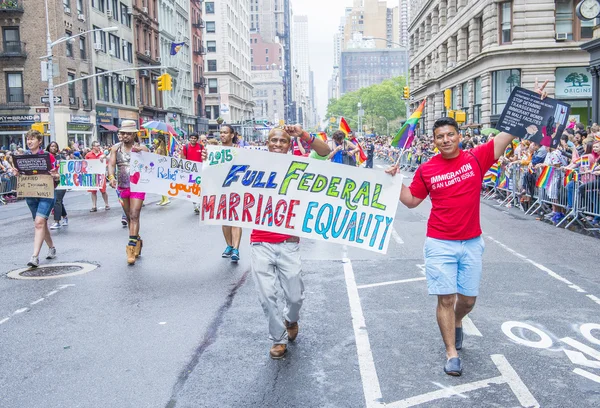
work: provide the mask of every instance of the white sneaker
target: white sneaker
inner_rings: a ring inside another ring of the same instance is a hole
[[[68,226],[69,222],[68,224],[68,218],[66,217],[64,218],[63,218],[60,224],[62,226]]]
[[[51,230],[55,230],[61,228],[61,224],[58,222],[54,222],[50,227]]]
[[[32,256],[30,260],[27,264],[29,266],[34,268],[39,266],[39,257],[36,256]]]
[[[56,248],[54,247],[50,248],[47,254],[46,259],[52,259],[56,258]]]

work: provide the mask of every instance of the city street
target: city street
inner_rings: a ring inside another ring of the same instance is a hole
[[[51,279],[12,279],[6,273],[24,267],[31,254],[33,227],[25,202],[0,207],[2,262],[0,287],[0,406],[9,408],[108,407],[413,407],[600,407],[600,283],[597,240],[546,224],[517,211],[496,207],[496,201],[484,201],[481,212],[486,247],[481,293],[474,311],[465,322],[462,377],[451,377],[443,373],[445,353],[435,318],[436,298],[427,296],[422,252],[430,201],[411,211],[400,204],[387,256],[306,239],[301,242],[306,290],[298,337],[283,361],[270,360],[267,322],[257,298],[250,269],[249,231],[244,231],[240,263],[236,266],[220,256],[225,246],[220,227],[201,226],[190,202],[176,201],[165,207],[155,205],[161,197],[150,195],[141,216],[142,256],[134,266],[127,266],[125,252],[128,232],[120,223],[121,212],[114,191],[110,190],[112,210],[90,213],[89,193],[68,192],[65,199],[70,225],[52,233],[59,257],[41,264],[79,262],[98,266],[87,273]],[[373,171],[382,171],[388,165],[378,160]]]

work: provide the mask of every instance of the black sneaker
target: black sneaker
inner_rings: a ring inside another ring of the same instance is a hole
[[[455,346],[456,350],[460,350],[462,349],[463,337],[463,328],[461,327],[456,327],[455,330]]]

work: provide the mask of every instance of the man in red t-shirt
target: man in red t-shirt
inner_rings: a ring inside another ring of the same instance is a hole
[[[402,186],[400,201],[409,208],[416,208],[429,194],[432,206],[427,228],[427,236],[424,248],[426,274],[429,294],[438,296],[437,319],[446,349],[447,361],[443,369],[448,375],[458,376],[462,375],[462,364],[457,352],[463,347],[462,319],[473,310],[478,293],[482,269],[482,257],[485,246],[480,225],[480,193],[484,175],[503,153],[515,137],[503,131],[492,140],[469,151],[459,149],[461,138],[457,122],[451,118],[441,118],[436,121],[433,128],[434,142],[440,153],[417,169],[410,187]],[[547,82],[535,91],[544,98]],[[396,174],[399,168],[395,165],[386,171],[391,174]]]
[[[200,143],[198,143],[198,133],[192,133],[189,137],[189,143],[183,146],[182,153],[182,158],[193,161],[199,162],[203,162],[203,154],[205,147]],[[194,202],[194,210],[195,214],[199,214],[199,210],[198,203]]]
[[[104,161],[106,158],[100,147],[100,143],[97,141],[92,142],[92,147],[91,151],[86,154],[85,158],[86,160],[95,159],[99,159]],[[90,212],[97,212],[97,190],[88,190],[91,194],[92,202],[92,208]],[[109,210],[110,208],[108,201],[108,196],[106,190],[106,181],[100,190],[103,199],[105,203],[105,210]]]
[[[301,261],[299,253],[299,237],[258,230],[253,230],[250,237],[251,247],[252,269],[261,304],[269,323],[269,338],[274,342],[269,352],[272,359],[281,359],[286,354],[288,341],[294,341],[298,332],[298,325],[299,313],[304,297],[304,286],[301,274]],[[287,154],[290,149],[291,138],[295,137],[309,143],[314,150],[321,156],[329,155],[330,149],[326,143],[304,131],[300,125],[272,129],[268,136],[267,145],[269,152]],[[282,319],[277,304],[277,281],[281,283],[285,300],[285,305]]]

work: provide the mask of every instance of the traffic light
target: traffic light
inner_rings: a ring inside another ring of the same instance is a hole
[[[450,109],[452,106],[452,90],[450,89],[446,89],[444,92],[444,106],[446,109]]]
[[[167,73],[160,75],[158,78],[157,84],[159,92],[160,91],[168,91],[172,90],[172,77],[168,74]]]
[[[41,134],[45,134],[45,128],[44,123],[35,123],[31,125],[31,130],[35,130],[40,132]]]
[[[403,95],[404,99],[409,99],[410,97],[410,91],[408,86],[405,86],[403,89]]]
[[[466,121],[466,112],[464,111],[456,111],[455,114],[455,120],[459,123],[465,123]]]

